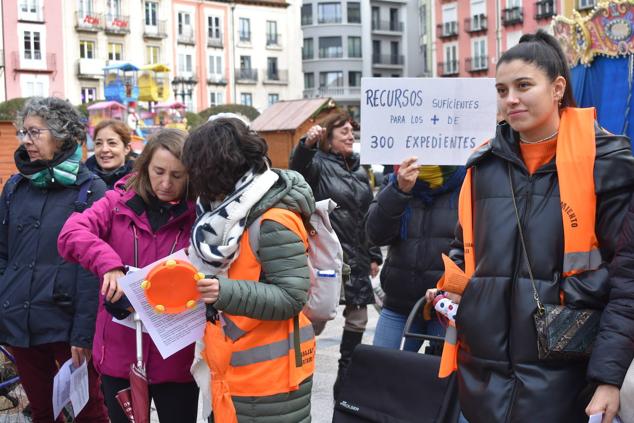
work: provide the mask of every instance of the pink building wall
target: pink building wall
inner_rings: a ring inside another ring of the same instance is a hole
[[[63,52],[64,42],[63,35],[62,0],[42,0],[44,23],[33,23],[34,26],[40,26],[45,34],[45,46],[42,50],[42,56],[46,64],[45,69],[35,70],[30,66],[25,66],[20,55],[20,35],[18,28],[18,0],[3,0],[3,17],[6,82],[6,99],[10,99],[24,96],[20,82],[21,76],[38,74],[48,78],[48,91],[47,95],[65,98],[64,77],[64,57]]]
[[[507,0],[500,0],[500,12],[496,10],[497,0],[486,0],[487,32],[472,34],[466,32],[465,19],[471,18],[471,0],[457,0],[458,36],[447,39],[441,39],[436,35],[436,57],[437,63],[445,62],[445,53],[444,44],[457,43],[458,47],[459,73],[453,76],[465,77],[474,76],[484,76],[493,77],[495,73],[495,66],[498,56],[498,41],[496,37],[496,20],[499,14],[501,20],[502,12],[507,7]],[[550,21],[549,19],[541,20],[535,20],[537,9],[536,0],[522,1],[521,5],[523,13],[523,22],[505,27],[500,21],[500,31],[499,50],[500,54],[509,49],[507,33],[518,31],[525,33],[531,33],[547,25]],[[487,43],[488,69],[485,71],[467,72],[465,60],[473,56],[472,45],[472,39],[486,37]],[[445,0],[435,0],[435,21],[437,25],[443,22],[442,6],[452,2]],[[559,11],[559,2],[554,2]],[[437,31],[436,25],[433,31]]]
[[[229,103],[233,102],[230,86],[233,82],[229,80],[231,75],[230,68],[231,64],[229,55],[230,35],[230,10],[228,5],[222,4],[200,3],[199,1],[185,0],[172,0],[172,34],[174,66],[173,73],[173,77],[177,76],[178,58],[178,49],[179,47],[177,33],[177,14],[179,9],[179,5],[195,7],[195,11],[192,20],[194,27],[196,44],[195,49],[195,57],[196,67],[194,71],[195,76],[198,81],[194,89],[196,93],[196,111],[201,111],[209,107],[209,91],[207,83],[208,67],[207,50],[207,30],[206,11],[211,10],[223,11],[222,15],[224,15],[222,32],[223,40],[223,61],[225,68],[225,76],[227,83],[224,88],[224,93],[225,103]]]

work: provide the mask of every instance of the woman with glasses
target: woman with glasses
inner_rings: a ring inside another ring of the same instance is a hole
[[[81,162],[82,154],[81,144],[86,137],[79,113],[67,102],[56,98],[33,97],[27,102],[17,118],[19,146],[15,153],[15,163],[19,173],[8,180],[0,197],[0,214],[3,220],[0,226],[0,344],[9,345],[13,351],[21,381],[31,405],[33,422],[53,422],[57,416],[53,416],[52,400],[53,380],[59,365],[72,358],[74,368],[88,360],[89,386],[89,401],[76,418],[77,422],[108,422],[99,385],[99,379],[90,361],[96,315],[99,284],[97,278],[78,265],[67,262],[60,257],[57,251],[57,238],[65,222],[73,212],[80,212],[105,194],[105,183],[93,175]]]

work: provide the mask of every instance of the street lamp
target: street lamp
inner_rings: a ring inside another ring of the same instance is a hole
[[[193,90],[198,81],[193,77],[175,77],[171,83],[175,98],[178,99],[179,95],[182,103],[187,106],[188,103],[187,100],[192,98]]]

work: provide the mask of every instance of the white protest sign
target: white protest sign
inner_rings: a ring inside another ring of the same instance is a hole
[[[419,164],[434,165],[464,165],[474,148],[494,136],[496,124],[496,100],[495,81],[491,78],[362,78],[361,109],[362,122],[361,129],[361,163],[366,164],[400,164],[406,157],[417,156]]]

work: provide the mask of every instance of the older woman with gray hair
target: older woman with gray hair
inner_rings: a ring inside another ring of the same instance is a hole
[[[69,103],[60,99],[33,97],[25,104],[17,119],[17,134],[20,144],[14,155],[15,163],[19,173],[11,177],[5,185],[0,200],[0,305],[0,344],[9,345],[14,355],[23,386],[31,405],[33,422],[54,422],[57,416],[53,415],[52,401],[53,381],[59,365],[71,358],[75,368],[88,361],[90,399],[76,418],[77,422],[109,422],[99,387],[99,379],[90,360],[97,308],[99,284],[97,278],[80,266],[64,261],[57,252],[57,239],[64,223],[73,212],[80,212],[105,194],[105,183],[94,176],[80,161],[82,157],[81,143],[85,140],[85,132],[78,113]]]

